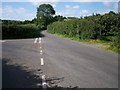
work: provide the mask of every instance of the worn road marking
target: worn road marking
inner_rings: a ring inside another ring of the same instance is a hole
[[[42,75],[42,80],[45,80],[45,75]]]
[[[36,38],[34,42],[35,43],[37,43],[38,38]]]
[[[4,40],[0,40],[0,42],[7,42]]]
[[[47,85],[45,75],[42,75],[42,88],[47,88]]]
[[[40,50],[42,48],[40,45]]]
[[[41,41],[38,42],[41,43]]]
[[[39,38],[40,41],[42,38]]]
[[[40,54],[41,53],[44,51],[40,50]]]
[[[39,42],[40,44],[42,39],[40,38],[39,38]]]
[[[41,60],[41,65],[44,65],[44,61],[42,57]]]

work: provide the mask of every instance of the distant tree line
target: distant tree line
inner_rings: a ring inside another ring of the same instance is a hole
[[[20,21],[14,20],[2,20],[1,19],[2,25],[15,25],[28,24],[34,24],[36,22],[36,18],[35,18],[31,20]]]

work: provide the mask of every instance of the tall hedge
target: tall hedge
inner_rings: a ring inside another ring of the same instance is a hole
[[[47,29],[48,31],[48,32],[52,33],[56,33],[69,36],[72,37],[76,37],[80,39],[100,39],[108,41],[112,41],[112,37],[116,36],[118,32],[118,22],[119,24],[118,17],[119,15],[113,12],[109,12],[109,13],[102,15],[98,14],[91,16],[80,19],[79,18],[77,19],[68,19],[60,22],[60,21],[52,23],[53,24],[48,25]]]
[[[2,39],[16,39],[27,38],[31,38],[38,37],[40,35],[40,31],[37,27],[30,25],[20,25],[22,26],[18,25],[2,25]]]

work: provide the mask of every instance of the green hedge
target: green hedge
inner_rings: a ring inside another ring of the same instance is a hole
[[[53,24],[48,25],[47,30],[51,33],[55,33],[69,36],[70,37],[76,37],[80,39],[100,39],[108,41],[113,41],[109,39],[112,39],[112,37],[116,36],[118,32],[118,22],[119,24],[118,18],[118,14],[116,14],[112,12],[109,13],[104,15],[99,15],[99,14],[87,17],[81,19],[77,18],[79,19],[70,19],[63,21],[54,22]]]
[[[12,25],[2,25],[2,39],[18,39],[27,38],[31,38],[38,37],[40,35],[40,31],[36,26],[30,25],[14,25],[16,26]]]
[[[94,24],[95,26],[94,22],[91,22],[85,19],[71,19],[73,20],[69,20],[60,22],[58,21],[59,22],[54,22],[54,23],[49,25],[47,28],[48,32],[53,33],[62,34],[63,35],[67,35],[69,37],[75,37],[81,39],[91,39],[89,38],[93,39],[91,38],[96,38],[96,34],[97,34],[94,29]]]

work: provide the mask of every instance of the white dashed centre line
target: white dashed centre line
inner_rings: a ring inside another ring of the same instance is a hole
[[[42,80],[45,80],[45,75],[42,75]]]
[[[41,41],[38,42],[41,43]]]
[[[44,51],[40,50],[40,54],[41,53]]]
[[[42,75],[42,88],[47,88],[47,85],[45,75]]]
[[[44,61],[42,57],[41,60],[41,65],[44,65]]]
[[[40,44],[42,39],[40,38],[39,38],[39,42]]]
[[[37,43],[38,38],[36,38],[34,42],[35,43]]]
[[[39,38],[40,41],[42,38]]]
[[[42,75],[41,79],[42,77],[42,88],[46,89],[47,88],[47,84],[45,79],[45,75]],[[43,39],[39,38],[40,48],[40,52],[41,56],[43,53],[41,45],[42,41],[41,40]],[[40,58],[41,62],[42,67],[44,65],[44,61],[43,58]]]

